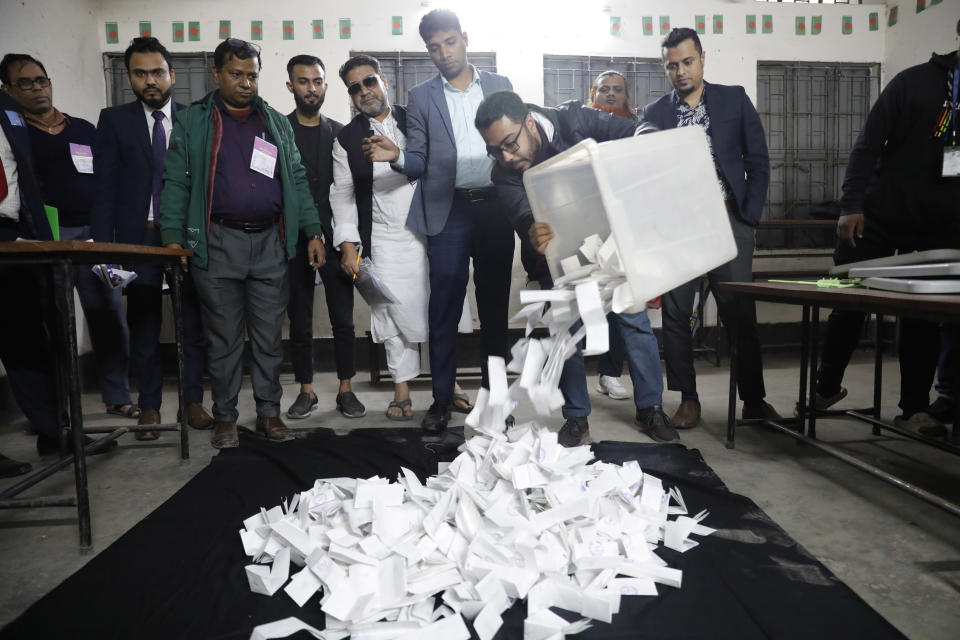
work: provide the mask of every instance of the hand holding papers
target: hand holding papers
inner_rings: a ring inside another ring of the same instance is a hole
[[[386,304],[398,302],[396,298],[379,276],[372,261],[367,257],[359,261],[360,269],[358,273],[354,275],[354,283],[359,293],[370,306],[378,304]]]

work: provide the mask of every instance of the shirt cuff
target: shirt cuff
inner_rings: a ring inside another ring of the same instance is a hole
[[[398,158],[395,162],[390,163],[392,168],[398,171],[402,172],[404,168],[405,158],[403,150],[399,150]]]
[[[349,242],[360,243],[360,237],[357,225],[350,223],[338,223],[334,229],[333,245],[337,250],[343,242]]]

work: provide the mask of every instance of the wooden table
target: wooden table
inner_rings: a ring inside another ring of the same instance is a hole
[[[57,383],[58,415],[67,417],[67,423],[61,426],[61,460],[37,471],[0,493],[0,508],[30,508],[50,506],[77,506],[81,548],[90,548],[92,541],[89,500],[85,457],[126,433],[145,430],[180,432],[180,455],[185,461],[189,456],[188,432],[183,396],[183,358],[181,296],[181,258],[192,256],[192,251],[137,245],[73,241],[15,242],[0,242],[0,265],[36,265],[50,268],[53,275],[54,293],[59,325],[55,334],[62,338],[57,346]],[[179,417],[178,424],[151,425],[84,429],[76,335],[73,266],[78,265],[107,264],[162,264],[172,268],[171,286],[177,358]],[[15,498],[19,494],[71,464],[74,468],[76,495],[27,498]],[[85,447],[83,443],[85,433],[102,433],[106,434]],[[66,456],[66,439],[67,427],[73,444],[73,453]]]
[[[737,365],[736,340],[732,340],[726,448],[734,448],[736,426],[741,423],[762,423],[821,450],[956,515],[960,515],[960,507],[827,444],[816,440],[816,420],[819,415],[843,415],[870,423],[876,436],[884,429],[960,456],[960,416],[956,416],[948,439],[929,438],[880,420],[882,353],[878,342],[875,360],[873,408],[864,410],[814,411],[817,388],[817,374],[819,350],[819,312],[821,307],[842,309],[876,315],[879,336],[883,315],[892,315],[960,325],[960,295],[935,295],[907,294],[860,288],[821,288],[814,285],[770,282],[738,283],[727,282],[719,285],[729,291],[761,301],[802,306],[800,375],[798,401],[798,416],[792,428],[781,422],[762,420],[736,421],[736,369]]]

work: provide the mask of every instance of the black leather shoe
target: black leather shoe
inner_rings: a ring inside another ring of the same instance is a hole
[[[421,427],[426,433],[433,434],[439,433],[446,429],[451,416],[450,404],[435,401],[428,410],[421,423]]]
[[[564,447],[574,447],[588,444],[590,440],[588,421],[587,417],[574,417],[567,420],[558,433],[558,443]]]

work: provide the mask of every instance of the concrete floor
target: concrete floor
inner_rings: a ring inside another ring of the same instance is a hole
[[[758,427],[740,427],[735,451],[724,448],[728,369],[699,362],[699,385],[704,412],[701,427],[681,433],[684,445],[698,449],[731,490],[750,497],[802,545],[908,637],[929,640],[955,637],[960,623],[960,519],[930,505],[810,447],[799,446],[787,436]],[[191,431],[191,460],[182,464],[174,447],[139,443],[125,435],[117,452],[89,459],[94,550],[86,553],[79,551],[75,512],[67,508],[1,511],[0,520],[0,627],[9,621],[108,546],[181,487],[215,455],[204,432]],[[960,504],[960,470],[953,455],[902,439],[872,436],[869,426],[849,420],[820,420],[818,435],[858,457],[898,474]],[[334,410],[335,375],[317,374],[316,388],[330,392],[321,393],[319,411],[294,426],[322,425],[349,428],[396,426],[381,414],[392,394],[390,384],[370,385],[362,373],[355,381],[355,390],[369,409],[365,419],[345,420]],[[596,440],[649,441],[632,427],[633,403],[595,395],[590,434]],[[767,399],[783,413],[792,412],[796,397],[796,358],[768,356],[766,371]],[[850,390],[845,406],[867,406],[872,398],[872,360],[862,353],[848,371],[846,383]],[[9,456],[38,462],[33,438],[24,434],[24,421],[0,432],[0,450]],[[884,418],[896,416],[897,363],[889,358],[885,366]],[[74,490],[71,471],[58,474],[25,495],[69,494]],[[121,419],[106,416],[97,396],[85,396],[88,424],[117,424]],[[246,380],[240,403],[241,424],[254,424],[253,402]],[[412,398],[418,418],[430,403],[429,384],[416,384]],[[285,409],[298,391],[290,376],[283,379]],[[164,419],[174,418],[174,392],[165,392]],[[679,398],[670,392],[665,398],[666,410],[673,411]],[[520,409],[518,421],[532,417]],[[165,434],[161,442],[175,440],[175,435]],[[0,489],[17,480],[0,480]],[[462,417],[455,413],[454,424],[462,424]]]

